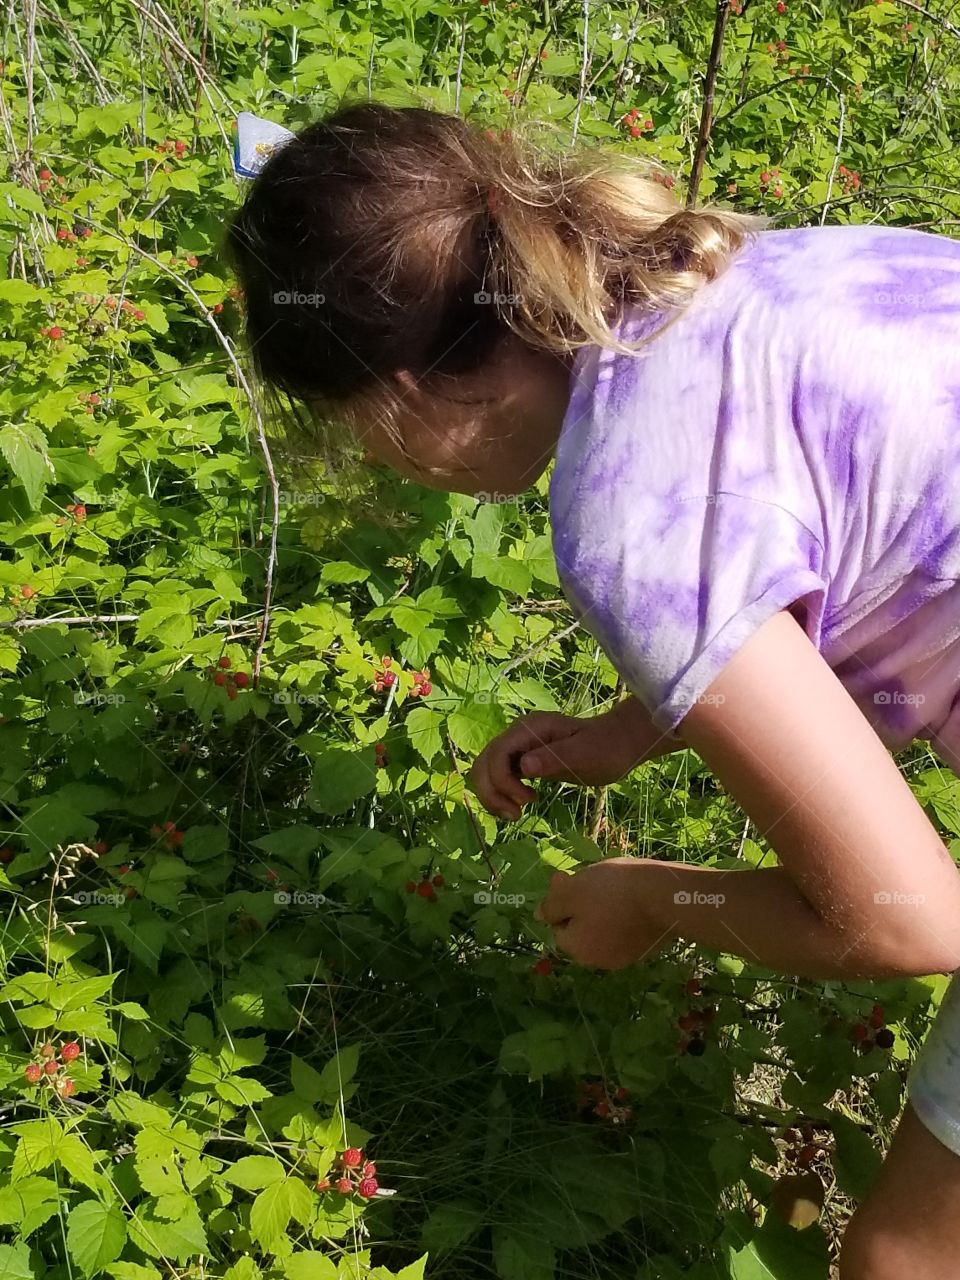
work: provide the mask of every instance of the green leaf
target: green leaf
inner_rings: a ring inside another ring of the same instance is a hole
[[[834,1168],[838,1186],[843,1193],[859,1201],[866,1197],[880,1171],[882,1164],[882,1155],[869,1136],[854,1121],[839,1113],[833,1113],[831,1124],[836,1140]]]
[[[315,1196],[304,1182],[291,1178],[275,1183],[263,1190],[254,1201],[250,1211],[250,1230],[266,1252],[273,1252],[285,1233],[290,1220],[294,1218],[303,1225],[307,1224],[312,1216],[317,1204]]]
[[[0,1243],[0,1280],[35,1280],[36,1274],[30,1263],[29,1248],[24,1244],[9,1245]]]
[[[291,1255],[283,1261],[283,1271],[285,1280],[338,1280],[338,1268],[330,1258],[323,1254],[315,1252],[302,1252]]]
[[[449,716],[448,727],[451,739],[457,747],[469,754],[477,754],[499,733],[506,727],[506,720],[503,712],[496,702],[490,700],[489,695],[475,695],[464,700],[460,707]]]
[[[320,753],[315,762],[312,782],[307,801],[315,810],[332,815],[346,812],[360,799],[371,792],[376,784],[375,767],[367,752],[361,753],[341,748],[329,748]]]
[[[40,501],[47,486],[54,478],[54,470],[45,450],[37,441],[43,438],[39,432],[29,434],[19,426],[8,425],[0,428],[0,451],[15,477],[24,488],[30,506],[35,510],[39,508]]]
[[[246,1190],[261,1190],[286,1177],[284,1166],[277,1158],[267,1156],[253,1155],[242,1158],[223,1172],[222,1176],[224,1180]]]
[[[556,1254],[554,1247],[549,1241],[518,1228],[495,1226],[493,1230],[493,1255],[497,1274],[504,1280],[555,1280]]]
[[[87,1200],[78,1204],[69,1214],[67,1232],[67,1245],[72,1258],[87,1276],[95,1276],[118,1257],[126,1240],[126,1227],[123,1212],[115,1205],[107,1206],[96,1200]]]

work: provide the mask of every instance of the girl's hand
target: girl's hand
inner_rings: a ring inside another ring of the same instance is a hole
[[[491,741],[478,756],[469,774],[469,780],[480,801],[489,812],[509,820],[519,819],[523,806],[537,798],[537,791],[522,782],[522,777],[537,777],[595,786],[615,782],[637,764],[643,750],[622,714],[615,710],[593,718],[581,718],[554,713],[540,712],[525,716]]]
[[[552,926],[556,946],[581,965],[617,970],[652,957],[677,936],[668,918],[673,914],[659,905],[668,900],[674,872],[673,864],[642,858],[615,857],[585,866],[574,873],[555,872],[547,894],[533,915]]]

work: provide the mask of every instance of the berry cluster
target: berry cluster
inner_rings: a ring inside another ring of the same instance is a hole
[[[768,170],[762,170],[760,176],[760,183],[764,194],[768,193],[778,200],[783,197],[783,187],[780,178],[780,170],[777,166]]]
[[[179,829],[173,821],[168,820],[161,825],[155,824],[150,827],[150,835],[156,837],[163,837],[171,850],[178,848],[182,845],[185,832]]]
[[[216,666],[210,665],[205,670],[216,686],[225,688],[228,698],[232,700],[236,698],[239,690],[247,688],[250,682],[250,676],[244,671],[232,672],[230,669],[232,665],[231,659],[226,655],[221,655]]]
[[[414,682],[414,686],[410,693],[409,697],[428,696],[432,691],[432,686],[429,680],[430,673],[428,668],[425,667],[421,670],[415,670],[411,673]]]
[[[677,1052],[681,1054],[685,1053],[694,1056],[701,1056],[706,1052],[705,1028],[716,1018],[717,1010],[714,1005],[705,1005],[695,1008],[691,1003],[686,1011],[678,1019],[678,1026],[682,1034],[677,1046]],[[685,994],[692,999],[705,994],[698,978],[690,978],[685,985]]]
[[[78,393],[78,399],[85,404],[87,413],[92,414],[97,406],[102,403],[102,397],[97,393],[92,392],[88,393]]]
[[[108,310],[116,310],[119,304],[121,314],[131,315],[135,321],[142,321],[146,318],[143,310],[139,308],[128,299],[125,299],[118,304],[118,300],[112,295],[105,297],[104,304]]]
[[[729,7],[731,12],[736,16],[741,16],[743,12],[743,5],[742,0],[729,0]]]
[[[663,186],[669,190],[674,188],[676,181],[675,177],[669,174],[662,174],[658,173],[652,175],[652,180]]]
[[[790,1146],[786,1157],[797,1169],[804,1169],[809,1167],[823,1149],[823,1144],[817,1141],[814,1126],[808,1122],[799,1127],[787,1129],[783,1136]]]
[[[39,332],[41,336],[47,338],[52,341],[59,341],[63,339],[65,335],[61,326],[57,325],[41,328]]]
[[[839,165],[838,172],[842,181],[844,192],[848,194],[859,189],[861,184],[861,177],[858,171],[850,170],[844,165]]]
[[[316,1181],[315,1189],[319,1192],[335,1189],[342,1194],[349,1195],[355,1191],[364,1198],[371,1198],[376,1195],[379,1185],[375,1176],[377,1167],[373,1162],[364,1159],[364,1152],[357,1148],[348,1148],[339,1157],[341,1168],[340,1174],[334,1182],[329,1176]]]
[[[654,121],[648,117],[643,120],[642,124],[637,123],[640,114],[638,108],[633,108],[621,118],[621,122],[627,129],[631,137],[636,138],[640,137],[645,132],[651,132],[654,128]]]
[[[552,957],[547,954],[543,954],[532,966],[532,971],[539,976],[548,976],[552,974],[554,970],[554,961]]]
[[[443,875],[438,873],[431,877],[425,872],[423,877],[419,883],[409,880],[405,882],[404,888],[406,893],[411,894],[415,893],[431,902],[435,902],[437,898],[436,889],[444,887],[445,881]]]
[[[616,1124],[628,1123],[634,1116],[633,1108],[624,1105],[630,1096],[628,1090],[621,1086],[610,1093],[602,1081],[578,1081],[576,1101],[578,1110],[590,1109],[593,1115],[601,1119],[607,1119]]]
[[[44,1043],[38,1051],[37,1059],[26,1066],[24,1076],[29,1084],[37,1085],[47,1081],[59,1096],[66,1098],[72,1096],[76,1089],[75,1081],[71,1079],[65,1074],[70,1064],[81,1055],[81,1045],[76,1041],[68,1041],[61,1045],[59,1059],[55,1046],[49,1042]]]
[[[37,593],[36,589],[30,584],[23,584],[18,588],[12,588],[10,598],[11,602],[14,606],[18,606],[23,602],[28,601],[36,597]]]
[[[375,761],[376,767],[380,768],[385,767],[387,763],[386,754],[386,746],[382,741],[375,743]]]
[[[38,181],[39,190],[43,193],[47,192],[52,182],[62,187],[65,183],[65,178],[61,175],[54,175],[49,168],[44,168],[38,171]],[[57,193],[60,198],[64,197],[65,193]]]
[[[851,1036],[861,1053],[869,1053],[875,1046],[883,1049],[891,1049],[895,1042],[895,1035],[886,1025],[885,1013],[882,1005],[875,1004],[868,1019],[864,1022],[854,1024],[851,1030]],[[870,1035],[872,1029],[876,1034]]]
[[[371,685],[372,690],[378,693],[390,689],[396,682],[396,675],[391,669],[393,658],[387,655],[381,658],[379,666],[375,673],[375,678]]]
[[[787,5],[784,0],[777,0],[776,6],[776,10],[778,14],[782,15],[786,13],[787,9]]]
[[[155,149],[160,154],[172,153],[179,158],[188,152],[188,144],[181,140],[176,140],[166,139],[157,145]]]

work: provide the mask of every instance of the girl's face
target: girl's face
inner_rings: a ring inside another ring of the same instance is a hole
[[[398,423],[403,447],[391,440],[382,421],[369,424],[359,432],[359,441],[373,456],[401,474],[431,488],[502,500],[526,491],[544,471],[552,458],[569,399],[570,358],[535,351],[518,343],[507,343],[494,365],[479,374],[451,379],[450,388],[436,395],[418,385],[414,377],[405,370],[393,375],[400,384],[403,408]]]

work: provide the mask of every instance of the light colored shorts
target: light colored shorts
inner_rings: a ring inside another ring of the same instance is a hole
[[[945,992],[938,1011],[909,1073],[907,1087],[908,1099],[925,1127],[945,1146],[960,1158],[960,969],[953,976]]]

